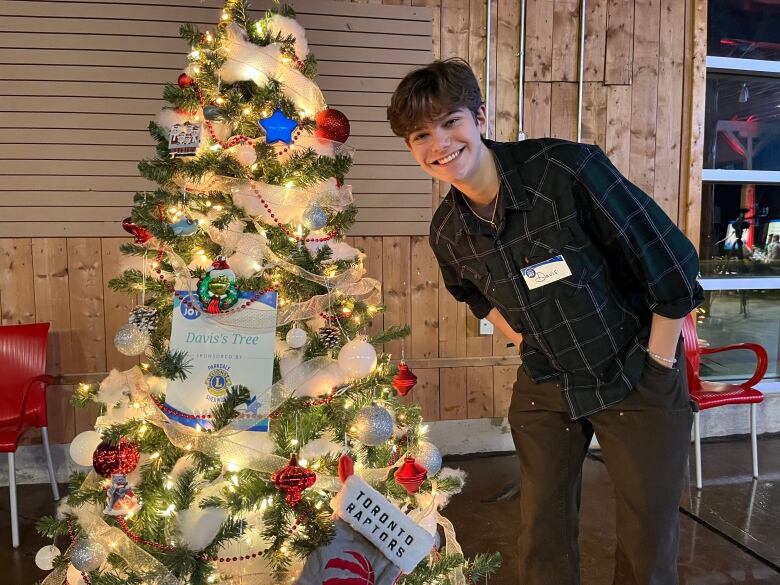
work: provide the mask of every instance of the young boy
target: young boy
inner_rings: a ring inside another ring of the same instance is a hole
[[[430,222],[430,242],[449,292],[480,318],[486,318],[521,348],[522,363],[513,391],[509,419],[521,467],[519,547],[521,585],[570,585],[579,583],[578,518],[583,460],[595,431],[615,489],[617,521],[616,585],[672,585],[677,583],[678,506],[686,470],[692,415],[682,361],[680,333],[683,318],[702,301],[696,250],[651,198],[622,176],[598,147],[554,139],[537,139],[504,144],[480,138],[487,120],[476,78],[466,63],[456,59],[429,64],[405,76],[394,93],[387,114],[394,133],[403,137],[416,162],[432,177],[453,186]]]

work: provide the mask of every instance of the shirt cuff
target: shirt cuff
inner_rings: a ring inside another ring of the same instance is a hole
[[[697,282],[693,295],[685,298],[672,301],[657,302],[651,305],[650,309],[654,313],[670,319],[680,319],[685,317],[703,302],[704,298],[703,290]]]
[[[485,318],[493,308],[491,304],[486,298],[480,296],[475,298],[471,298],[466,301],[473,314],[479,319]]]

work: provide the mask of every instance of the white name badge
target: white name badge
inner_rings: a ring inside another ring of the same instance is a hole
[[[527,286],[531,290],[544,286],[548,284],[562,279],[572,274],[565,260],[562,255],[557,255],[545,261],[523,268],[521,272]]]

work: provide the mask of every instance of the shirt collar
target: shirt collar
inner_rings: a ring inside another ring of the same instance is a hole
[[[522,180],[520,169],[524,163],[515,159],[512,152],[512,145],[508,143],[497,142],[482,138],[483,142],[490,150],[493,155],[499,177],[499,207],[496,211],[496,221],[499,234],[503,231],[507,209],[520,210],[529,210],[532,206],[530,198]],[[492,231],[489,225],[477,217],[469,208],[465,201],[463,193],[453,186],[452,189],[453,199],[461,221],[462,228],[459,233],[481,234],[492,235]]]

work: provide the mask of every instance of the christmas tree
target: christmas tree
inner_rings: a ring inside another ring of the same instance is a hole
[[[110,285],[141,300],[114,340],[121,353],[142,356],[140,365],[123,372],[114,370],[100,385],[80,385],[74,397],[77,407],[99,402],[102,411],[94,430],[76,436],[71,446],[72,459],[92,470],[71,476],[67,501],[57,516],[40,519],[39,530],[60,544],[39,550],[37,564],[52,571],[42,583],[75,585],[257,583],[393,584],[465,583],[478,580],[498,569],[498,554],[464,559],[451,524],[439,512],[465,481],[461,472],[442,468],[440,451],[426,439],[419,407],[397,399],[411,391],[416,378],[403,361],[397,364],[375,348],[409,333],[398,326],[366,338],[363,328],[381,311],[379,282],[364,276],[361,252],[342,241],[356,214],[350,187],[343,182],[352,162],[348,118],[328,106],[315,81],[316,63],[292,9],[282,5],[251,21],[245,2],[230,0],[212,31],[185,24],[179,31],[191,46],[188,67],[163,93],[168,105],[148,127],[157,144],[155,158],[139,163],[140,174],[158,185],[155,191],[136,193],[131,214],[122,225],[134,238],[121,252],[138,257],[139,269],[129,269]]]

